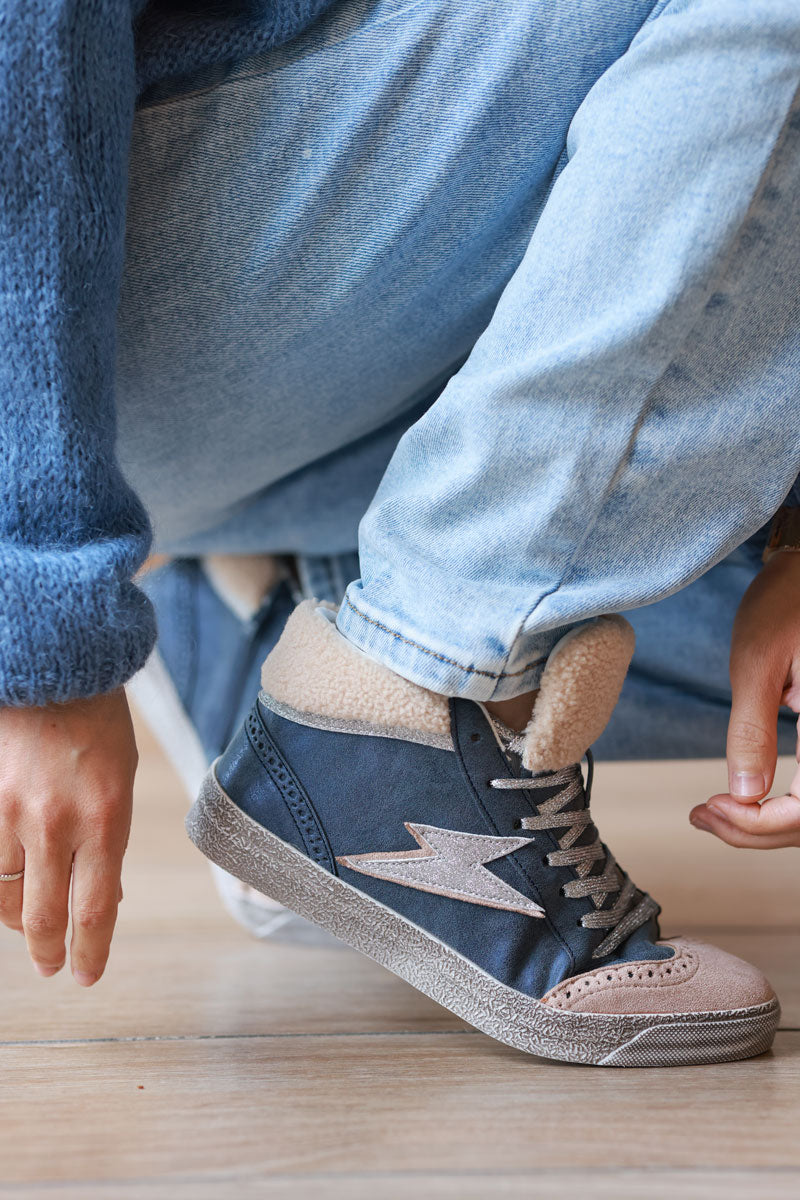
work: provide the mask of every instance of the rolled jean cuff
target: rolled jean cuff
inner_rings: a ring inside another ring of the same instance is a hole
[[[508,699],[538,688],[547,657],[555,645],[574,625],[563,625],[547,631],[520,635],[504,650],[501,638],[493,632],[489,623],[470,641],[453,637],[427,623],[423,631],[408,617],[399,618],[395,611],[377,606],[365,598],[360,580],[350,584],[340,607],[336,623],[339,631],[363,652],[405,678],[437,693],[480,701]],[[464,632],[471,623],[449,623]]]

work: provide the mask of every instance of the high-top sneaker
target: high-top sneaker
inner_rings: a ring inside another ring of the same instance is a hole
[[[779,1014],[778,999],[756,968],[713,947],[684,937],[659,939],[657,903],[635,886],[602,842],[592,821],[580,761],[609,718],[632,653],[632,630],[620,616],[601,617],[567,634],[548,657],[531,723],[521,736],[501,729],[477,702],[440,696],[409,682],[367,657],[341,636],[323,608],[308,600],[297,608],[263,667],[261,695],[236,735],[209,773],[186,823],[191,838],[210,859],[378,961],[478,1029],[521,1050],[566,1061],[617,1066],[661,1066],[733,1060],[759,1054],[771,1045]]]

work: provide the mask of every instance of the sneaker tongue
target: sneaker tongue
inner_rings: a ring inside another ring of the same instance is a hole
[[[525,731],[518,731],[513,729],[496,717],[486,712],[487,717],[503,752],[507,757],[513,760],[513,764],[519,771],[521,777],[543,773],[531,771],[524,767],[522,763],[525,741]],[[581,808],[585,805],[582,796],[569,805],[570,809]]]
[[[498,718],[486,712],[487,717],[504,753],[514,754],[518,759],[521,755],[524,738],[524,733],[516,731],[508,726]]]

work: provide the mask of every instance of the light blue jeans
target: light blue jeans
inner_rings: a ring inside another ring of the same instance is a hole
[[[685,588],[660,601],[628,613],[636,634],[636,651],[620,697],[607,729],[592,749],[597,759],[628,760],[719,757],[724,755],[731,700],[728,660],[734,618],[742,595],[758,573],[768,532],[766,526]],[[337,602],[345,580],[359,569],[355,554],[330,557],[300,557],[300,575],[306,593]],[[784,708],[778,722],[778,753],[793,754],[797,735],[796,716]]]
[[[480,700],[509,697],[536,686],[545,657],[566,628],[602,612],[634,610],[677,593],[727,557],[770,518],[800,471],[800,100],[800,5],[790,0],[345,0],[290,47],[151,91],[138,111],[133,141],[126,264],[119,318],[118,393],[120,460],[153,516],[159,549],[186,554],[215,550],[337,555],[359,545],[361,578],[351,583],[337,623],[367,653],[427,687]]]

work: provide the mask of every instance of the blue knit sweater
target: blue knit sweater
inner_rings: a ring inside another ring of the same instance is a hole
[[[192,4],[165,0],[0,0],[0,501],[0,705],[31,705],[95,694],[121,685],[144,663],[156,636],[152,608],[130,579],[149,551],[150,531],[146,513],[121,476],[114,454],[115,317],[123,258],[129,142],[137,96],[149,85],[200,66],[235,60],[289,40],[315,18],[332,0],[197,0]]]

